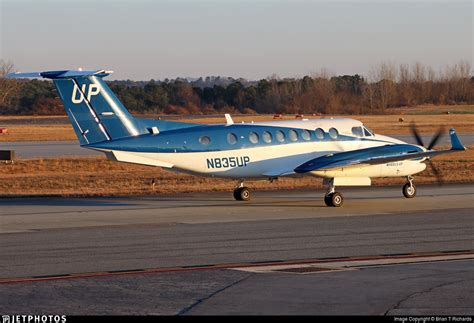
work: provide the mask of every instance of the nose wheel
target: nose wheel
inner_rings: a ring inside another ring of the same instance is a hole
[[[341,192],[334,192],[332,193],[326,194],[324,198],[325,203],[327,206],[338,207],[342,206],[343,204],[344,198]]]
[[[408,181],[409,182],[405,184],[402,189],[403,195],[407,198],[414,198],[416,195],[416,187],[413,183],[413,177],[409,176],[407,179]]]
[[[324,201],[327,206],[338,207],[342,206],[344,201],[344,197],[343,197],[342,193],[338,192],[335,191],[335,187],[332,179],[328,182],[329,186],[324,198]]]

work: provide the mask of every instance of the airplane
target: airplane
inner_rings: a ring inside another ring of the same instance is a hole
[[[327,189],[323,200],[327,206],[338,207],[343,206],[344,196],[336,190],[336,186],[371,186],[371,178],[384,177],[405,177],[407,181],[401,190],[406,198],[414,198],[417,191],[412,176],[425,170],[427,161],[438,177],[439,171],[431,164],[431,158],[438,155],[466,150],[454,130],[450,128],[451,150],[432,150],[442,135],[441,129],[426,147],[413,124],[411,129],[418,145],[407,143],[397,139],[375,133],[360,121],[347,118],[329,118],[273,121],[269,122],[234,123],[230,115],[225,114],[226,124],[200,124],[134,118],[102,79],[114,72],[103,70],[62,70],[29,73],[10,73],[6,77],[17,78],[45,78],[53,81],[77,136],[81,147],[103,152],[108,160],[155,166],[175,171],[198,175],[233,179],[238,181],[233,193],[235,200],[247,202],[250,198],[250,189],[244,185],[244,181],[266,179],[272,181],[280,177],[310,175],[323,178]]]

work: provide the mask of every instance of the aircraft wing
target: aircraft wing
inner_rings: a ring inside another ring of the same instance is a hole
[[[420,147],[407,144],[396,144],[362,149],[331,154],[315,158],[302,164],[295,168],[295,173],[304,173],[312,171],[324,170],[359,165],[368,165],[383,164],[396,161],[420,159],[428,157],[431,158],[437,155],[459,151],[467,150],[461,143],[454,129],[450,129],[450,133],[452,148],[448,150],[424,150]]]

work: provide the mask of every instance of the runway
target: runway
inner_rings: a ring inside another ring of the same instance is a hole
[[[25,305],[33,312],[43,312],[59,307],[68,309],[68,314],[106,313],[111,314],[415,314],[474,314],[473,235],[474,184],[440,186],[419,186],[416,199],[403,199],[399,187],[382,187],[342,189],[346,199],[343,208],[327,208],[322,200],[323,191],[279,191],[255,192],[251,202],[234,202],[229,193],[204,193],[149,197],[113,198],[90,198],[0,199],[0,293],[10,297],[0,299],[0,308],[15,313]],[[262,265],[330,266],[327,261],[339,262],[362,258],[375,259],[372,265],[343,270],[306,273],[248,271],[244,267]],[[435,254],[441,257],[422,261],[417,258]]]
[[[38,158],[71,157],[71,156],[82,157],[100,156],[102,153],[89,149],[81,148],[78,141],[36,141],[14,142],[0,142],[0,150],[4,149],[15,150],[17,156],[25,159]],[[469,146],[474,145],[474,133],[464,133],[458,135],[465,146]],[[393,135],[393,137],[409,143],[416,144],[416,142],[412,135]],[[439,144],[449,146],[450,144],[450,140],[448,135],[441,137]],[[423,142],[428,143],[432,140],[431,136],[422,136]]]

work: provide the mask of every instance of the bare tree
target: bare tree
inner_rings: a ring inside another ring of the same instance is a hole
[[[0,77],[4,77],[7,74],[14,72],[14,64],[10,61],[6,61],[2,59],[0,59]]]
[[[447,86],[447,91],[448,103],[451,104],[457,102],[464,102],[468,101],[470,94],[470,76],[471,66],[469,62],[462,60],[457,63],[451,66],[450,65],[446,66],[444,74],[442,77]]]
[[[328,80],[335,75],[333,72],[328,69],[324,68],[322,68],[317,72],[315,72],[311,73],[311,77],[314,79],[324,79]]]
[[[420,104],[424,103],[425,100],[426,102],[426,73],[427,69],[426,68],[422,63],[418,62],[414,63],[411,68],[412,72],[413,80],[412,79],[413,88],[415,95],[415,99],[416,97],[414,104]]]
[[[418,62],[416,62],[412,67],[413,78],[416,83],[421,83],[425,81],[426,79],[426,68],[422,63]]]
[[[362,95],[363,93],[364,100],[368,105],[371,113],[373,112],[374,106],[374,93],[375,89],[374,88],[374,84],[370,82],[371,83],[367,82],[369,83],[365,84],[362,90]]]
[[[5,107],[10,103],[10,99],[14,97],[14,95],[18,92],[20,88],[20,84],[17,80],[13,79],[9,79],[5,78],[5,75],[14,71],[14,64],[10,61],[6,61],[0,58],[0,106]]]
[[[376,84],[376,97],[378,100],[378,107],[384,110],[394,104],[394,99],[396,95],[396,87],[397,69],[394,63],[390,62],[382,62],[378,65],[372,68],[373,77],[377,83]]]
[[[375,103],[376,81],[376,76],[375,67],[371,66],[369,70],[368,75],[364,77],[367,81],[362,90],[363,97],[366,105],[367,103],[372,114],[373,112],[376,107]]]
[[[399,67],[399,82],[398,87],[399,89],[398,94],[399,96],[398,101],[398,105],[405,106],[412,106],[414,102],[413,93],[412,81],[412,77],[409,66],[406,64],[401,64]]]
[[[457,64],[458,66],[459,74],[459,78],[457,81],[458,92],[458,96],[455,101],[467,102],[469,100],[470,92],[470,77],[471,65],[468,61],[462,60]]]
[[[416,104],[420,104],[422,103],[429,102],[434,103],[437,99],[434,97],[436,96],[433,90],[434,88],[435,83],[437,80],[437,75],[434,69],[430,66],[426,67],[426,80],[424,83],[423,92],[419,94],[420,95],[418,96],[422,98],[417,100]],[[421,94],[423,94],[423,97],[421,97]]]

